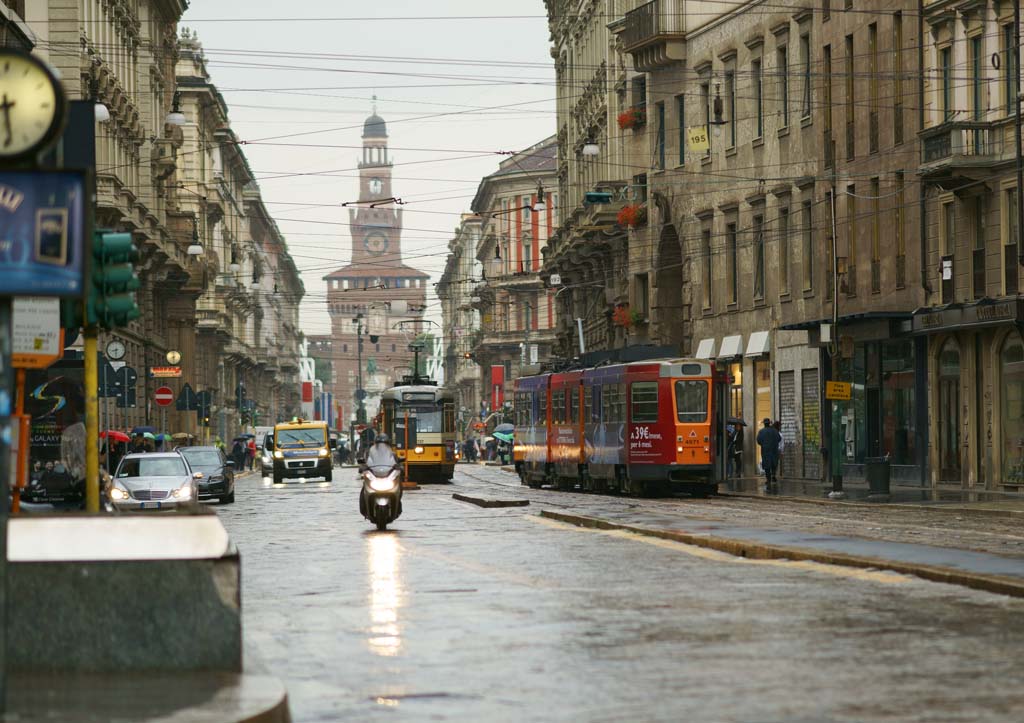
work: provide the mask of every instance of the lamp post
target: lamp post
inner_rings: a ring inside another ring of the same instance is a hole
[[[362,336],[365,331],[363,323],[363,314],[359,312],[352,322],[356,326],[357,342],[357,389],[355,393],[357,406],[356,417],[357,424],[366,424],[366,412],[364,402],[365,396],[365,392],[363,388],[362,365]]]

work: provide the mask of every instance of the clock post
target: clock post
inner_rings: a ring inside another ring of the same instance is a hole
[[[57,141],[66,124],[67,102],[62,85],[46,63],[23,50],[0,49],[0,234],[7,251],[0,260],[0,489],[10,490],[12,441],[17,445],[19,459],[27,463],[26,447],[30,440],[24,422],[12,430],[15,377],[15,354],[22,351],[22,333],[16,329],[13,311],[14,297],[63,297],[82,301],[85,288],[85,230],[88,208],[87,184],[84,172],[40,170],[39,158]],[[0,622],[7,619],[7,503],[0,505]],[[0,624],[0,711],[6,710],[6,624]],[[95,438],[87,438],[85,448],[95,450]]]

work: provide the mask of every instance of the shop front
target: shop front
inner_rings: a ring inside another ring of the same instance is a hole
[[[927,340],[929,372],[936,381],[929,389],[930,427],[928,431],[932,485],[998,491],[1024,491],[1024,299],[997,300],[983,299],[976,302],[919,310],[913,317],[913,333]]]

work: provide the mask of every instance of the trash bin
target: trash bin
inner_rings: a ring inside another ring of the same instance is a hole
[[[880,495],[888,496],[890,493],[890,463],[888,457],[874,457],[865,459],[865,475],[869,485],[869,494],[873,496]]]

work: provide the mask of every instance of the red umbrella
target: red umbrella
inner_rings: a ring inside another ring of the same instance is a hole
[[[101,432],[100,438],[109,438],[116,442],[129,442],[131,438],[125,433],[113,430]]]

